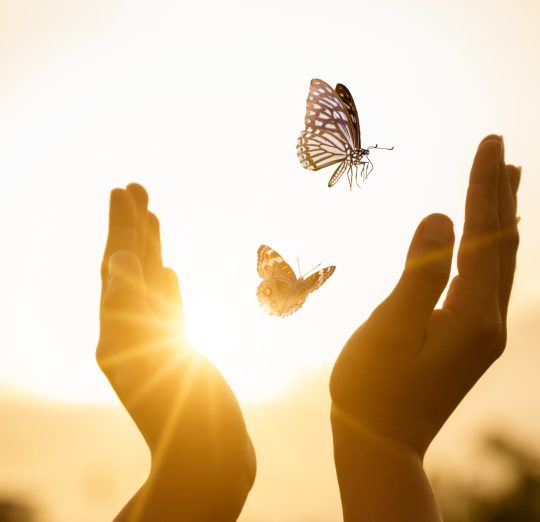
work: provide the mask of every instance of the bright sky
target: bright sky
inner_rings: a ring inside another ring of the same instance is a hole
[[[0,259],[2,332],[0,359],[0,383],[52,398],[73,401],[112,401],[115,397],[93,360],[98,333],[99,264],[106,236],[109,190],[135,180],[147,186],[151,208],[161,220],[165,261],[179,273],[190,340],[219,366],[243,400],[252,401],[286,391],[305,372],[331,364],[346,339],[393,286],[398,277],[412,232],[423,216],[434,211],[448,213],[460,230],[468,171],[478,141],[490,131],[505,135],[508,160],[524,166],[520,202],[522,240],[512,314],[535,314],[539,307],[540,161],[535,153],[540,133],[540,5],[537,1],[373,2],[321,1],[225,2],[22,0],[0,0],[0,168],[3,196],[0,211],[4,248]],[[296,138],[301,130],[310,78],[347,84],[355,99],[361,122],[363,145],[395,145],[395,151],[373,151],[374,172],[362,189],[350,192],[344,179],[331,190],[326,187],[332,169],[316,173],[303,170],[295,155]],[[266,316],[257,305],[256,251],[261,242],[273,246],[294,266],[298,255],[304,269],[335,264],[337,272],[295,315],[283,320]]]

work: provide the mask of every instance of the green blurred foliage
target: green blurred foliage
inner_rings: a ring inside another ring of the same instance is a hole
[[[480,492],[480,488],[464,484],[439,482],[440,495],[439,496],[442,513],[445,522],[540,522],[540,459],[533,451],[507,437],[499,435],[490,435],[484,441],[484,450],[488,451],[493,457],[500,460],[508,474],[509,484],[504,490],[494,493]]]

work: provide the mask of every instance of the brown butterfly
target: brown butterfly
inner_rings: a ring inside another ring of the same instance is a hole
[[[362,148],[360,127],[358,114],[354,100],[350,92],[344,84],[337,84],[335,89],[320,79],[313,79],[310,84],[310,89],[306,103],[305,127],[297,141],[297,155],[303,167],[309,170],[318,170],[335,164],[339,164],[328,182],[328,186],[332,187],[346,172],[351,190],[355,179],[358,186],[358,173],[364,182],[374,168],[369,156],[371,149],[393,150],[393,148],[379,147],[378,145]]]
[[[309,293],[314,292],[334,273],[335,266],[330,266],[317,271],[306,279],[302,277],[297,278],[289,264],[273,249],[265,245],[261,245],[258,250],[258,256],[257,269],[259,274],[263,279],[257,289],[257,297],[264,310],[271,315],[285,317],[297,311],[304,303]]]

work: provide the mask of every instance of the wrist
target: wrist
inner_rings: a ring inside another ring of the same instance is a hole
[[[409,450],[417,455],[422,462],[426,451],[437,433],[439,428],[425,419],[426,415],[411,413],[398,415],[389,413],[376,415],[372,412],[366,415],[358,415],[349,408],[343,408],[332,402],[331,419],[335,443],[343,438],[343,443],[348,444],[360,435],[364,438],[371,438],[385,440],[389,444]]]
[[[376,520],[380,522],[399,520],[403,522],[439,522],[441,519],[432,490],[423,468],[421,455],[406,442],[377,431],[368,423],[354,422],[333,406],[331,415],[334,444],[334,457],[345,521],[366,522]]]

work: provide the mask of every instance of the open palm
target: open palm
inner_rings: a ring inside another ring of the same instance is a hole
[[[403,274],[395,289],[349,339],[337,360],[331,377],[332,415],[335,457],[345,514],[349,505],[350,520],[373,520],[369,514],[362,518],[371,500],[358,494],[358,484],[365,483],[358,470],[365,474],[370,456],[378,453],[381,462],[388,458],[390,475],[385,477],[379,472],[381,483],[372,489],[383,495],[391,481],[410,476],[423,477],[423,473],[411,474],[405,470],[420,467],[425,451],[450,414],[485,371],[502,353],[506,344],[506,319],[518,244],[516,198],[521,169],[505,164],[502,138],[488,135],[479,146],[471,171],[466,203],[464,229],[457,260],[459,274],[452,280],[443,308],[433,310],[449,280],[454,240],[453,225],[449,218],[440,214],[430,215],[421,222],[412,240]],[[430,490],[419,483],[405,486],[403,480],[397,493],[404,496],[394,505],[417,506],[423,501],[410,501],[420,492]],[[404,508],[400,520],[423,520],[413,508],[409,519]]]
[[[181,300],[178,282],[174,272],[162,265],[159,223],[155,215],[147,211],[148,196],[140,185],[129,185],[126,190],[115,189],[111,194],[109,234],[102,267],[101,331],[96,354],[99,364],[144,437],[151,451],[152,463],[149,479],[116,520],[235,520],[253,483],[255,475],[255,456],[236,397],[218,370],[205,358],[190,347],[184,336]]]

